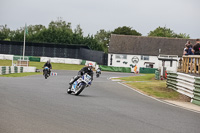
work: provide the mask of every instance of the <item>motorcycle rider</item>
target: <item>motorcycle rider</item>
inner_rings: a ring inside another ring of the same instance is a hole
[[[50,60],[46,60],[48,61],[44,64],[43,68],[48,67],[49,68],[48,71],[49,76],[50,75],[52,67],[51,62],[50,64]],[[44,73],[44,68],[43,70],[43,75]]]
[[[77,80],[83,75],[86,73],[91,76],[91,82],[93,79],[93,69],[92,71],[93,66],[92,63],[89,63],[88,66],[83,67],[78,73],[78,75],[74,77],[74,78],[71,82],[70,80],[69,86],[70,84],[69,89],[70,89],[73,83]]]
[[[96,75],[97,73],[101,74],[101,68],[99,67],[96,71]]]

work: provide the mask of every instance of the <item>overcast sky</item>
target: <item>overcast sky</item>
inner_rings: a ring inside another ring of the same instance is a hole
[[[0,0],[0,25],[6,25],[13,30],[23,27],[26,22],[28,25],[32,25],[41,24],[47,27],[51,20],[56,20],[60,16],[64,21],[72,23],[72,28],[73,30],[79,23],[85,35],[90,34],[94,34],[101,29],[113,31],[115,29],[119,27],[126,26],[131,27],[142,34],[143,36],[147,36],[148,33],[153,30],[160,26],[169,28],[176,33],[184,33],[189,34],[192,39],[200,38],[200,0]]]

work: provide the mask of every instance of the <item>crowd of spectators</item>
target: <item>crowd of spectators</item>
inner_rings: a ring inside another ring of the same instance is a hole
[[[183,50],[183,55],[200,55],[200,39],[196,39],[196,44],[193,46],[190,41],[186,41],[188,42],[185,44],[184,52]]]

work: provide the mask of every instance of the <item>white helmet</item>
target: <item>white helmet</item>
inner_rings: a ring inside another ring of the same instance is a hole
[[[93,68],[93,64],[91,63],[89,63],[88,66],[88,70],[91,70]]]

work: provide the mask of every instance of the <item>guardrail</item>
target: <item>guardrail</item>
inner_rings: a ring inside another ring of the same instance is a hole
[[[182,59],[181,66],[181,72],[187,73],[191,72],[189,73],[193,73],[197,74],[196,73],[200,74],[200,69],[199,71],[200,67],[200,55],[184,55]]]
[[[173,89],[174,90],[178,92],[191,98],[191,102],[195,104],[200,106],[200,77],[197,77],[182,73],[174,73],[168,72],[167,79],[167,88]]]
[[[0,75],[2,75],[14,73],[22,73],[23,71],[23,67],[13,66],[0,66]]]
[[[0,75],[10,74],[12,73],[16,73],[31,72],[35,72],[36,71],[36,67],[28,67],[14,66],[0,66]]]

